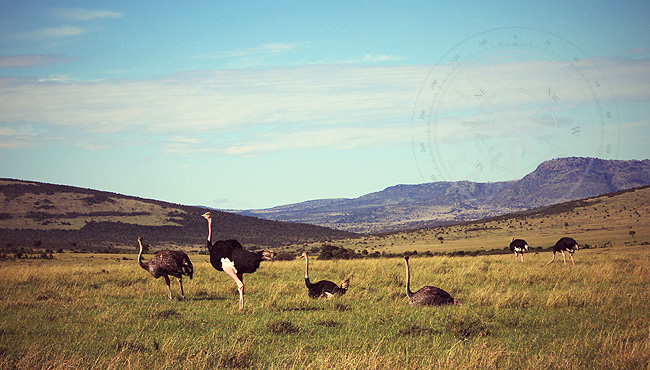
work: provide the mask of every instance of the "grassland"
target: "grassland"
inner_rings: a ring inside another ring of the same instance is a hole
[[[530,211],[461,224],[378,235],[368,235],[360,238],[344,239],[332,242],[335,246],[362,251],[385,253],[423,252],[440,253],[502,250],[507,247],[512,237],[525,239],[531,247],[545,249],[553,246],[560,236],[574,237],[582,246],[601,247],[613,245],[621,246],[637,244],[642,241],[650,242],[650,186],[623,192],[555,205]],[[288,250],[309,249],[323,245],[322,241],[285,247]]]
[[[468,369],[650,369],[650,246],[632,245],[578,251],[575,265],[556,263],[546,266],[550,253],[529,254],[525,263],[516,263],[511,255],[412,258],[412,289],[431,284],[444,288],[464,303],[458,306],[434,307],[409,307],[404,292],[404,264],[402,259],[390,258],[337,261],[312,261],[311,278],[338,281],[351,277],[349,293],[337,300],[309,300],[302,280],[303,260],[265,262],[255,274],[246,276],[247,310],[238,313],[236,286],[225,274],[215,271],[204,256],[192,255],[197,275],[185,283],[187,299],[167,301],[163,281],[154,279],[137,266],[133,255],[55,254],[55,260],[0,261],[0,368],[5,369]],[[172,283],[173,293],[178,296],[178,284]]]
[[[54,253],[54,259],[21,259],[0,261],[0,369],[469,369],[650,369],[650,188],[547,208],[536,212],[447,227],[334,241],[336,245],[352,249],[395,253],[407,251],[432,252],[476,251],[505,248],[512,236],[525,238],[534,247],[549,247],[561,236],[571,236],[593,248],[577,251],[575,266],[557,261],[549,266],[550,252],[528,252],[525,263],[516,262],[511,255],[413,257],[412,262],[412,289],[431,284],[447,290],[464,304],[444,307],[410,307],[404,293],[404,261],[399,258],[387,258],[323,261],[314,259],[310,269],[313,280],[326,279],[338,282],[351,277],[350,291],[338,300],[310,300],[303,285],[303,260],[264,262],[257,272],[245,277],[247,310],[238,312],[236,285],[224,274],[213,270],[205,255],[191,254],[196,273],[194,280],[185,280],[186,301],[168,301],[163,280],[155,280],[137,265],[134,255],[67,253]],[[286,250],[311,249],[323,243],[292,245]],[[172,281],[172,291],[179,296],[178,285]]]

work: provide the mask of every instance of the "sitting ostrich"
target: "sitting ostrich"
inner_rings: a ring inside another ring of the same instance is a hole
[[[262,260],[273,260],[274,252],[267,250],[256,252],[251,252],[244,250],[241,244],[236,240],[223,240],[212,243],[212,220],[210,211],[201,215],[207,220],[209,232],[207,239],[207,247],[210,253],[210,263],[216,269],[224,272],[236,282],[239,293],[239,311],[244,309],[244,292],[243,273],[254,273],[259,266]]]
[[[515,260],[518,261],[518,252],[521,256],[521,262],[525,261],[524,260],[524,252],[528,251],[529,247],[526,241],[522,239],[516,239],[513,237],[509,246],[510,250],[515,253]]]
[[[185,299],[182,281],[182,276],[185,275],[193,279],[193,266],[187,254],[181,251],[167,250],[159,251],[149,262],[144,262],[142,258],[143,250],[142,237],[138,237],[139,247],[140,247],[138,259],[138,263],[142,268],[146,270],[155,278],[164,277],[168,290],[168,299],[172,300],[169,275],[176,277],[179,283],[181,292],[181,299]]]
[[[572,238],[567,237],[563,237],[559,239],[553,248],[553,259],[547,264],[550,264],[554,262],[556,252],[561,252],[563,256],[564,263],[566,263],[566,258],[565,251],[569,252],[570,257],[573,265],[575,265],[573,254],[575,250],[579,250],[579,246],[577,242]]]
[[[410,305],[439,305],[459,303],[447,292],[439,288],[432,286],[425,286],[416,292],[414,294],[410,289],[410,279],[409,256],[404,254],[404,259],[406,263],[406,293],[409,299]]]
[[[317,298],[324,297],[331,298],[340,296],[346,293],[348,289],[349,285],[349,279],[344,280],[339,288],[333,281],[322,280],[312,284],[309,278],[309,267],[308,256],[306,252],[303,252],[301,256],[305,258],[305,283],[308,290],[308,296],[311,298]]]

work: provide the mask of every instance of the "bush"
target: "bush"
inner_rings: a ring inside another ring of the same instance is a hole
[[[292,253],[284,252],[280,252],[280,253],[276,255],[274,259],[278,261],[291,261],[295,259],[295,257]]]

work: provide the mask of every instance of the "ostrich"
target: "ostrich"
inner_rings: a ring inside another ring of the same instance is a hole
[[[410,289],[410,279],[409,256],[404,254],[404,259],[406,263],[406,293],[409,299],[410,305],[440,305],[457,303],[448,292],[433,286],[425,286],[416,292],[414,294]]]
[[[146,262],[142,260],[143,251],[142,236],[138,237],[139,249],[138,263],[142,268],[146,270],[155,278],[164,277],[168,290],[168,299],[172,300],[169,275],[176,277],[179,283],[181,292],[181,299],[185,299],[182,281],[182,276],[185,275],[193,279],[193,266],[187,254],[181,251],[167,250],[159,251],[153,258]]]
[[[308,296],[311,298],[317,298],[324,297],[331,298],[340,296],[346,293],[348,289],[349,285],[349,279],[344,280],[339,288],[333,281],[322,280],[312,284],[309,278],[309,267],[308,256],[306,252],[303,252],[301,256],[305,258],[305,283],[308,290]]]
[[[212,220],[210,211],[201,215],[207,220],[209,232],[207,239],[207,247],[210,253],[210,263],[216,269],[224,272],[228,275],[236,282],[239,293],[239,311],[244,309],[244,292],[243,273],[254,273],[259,266],[262,260],[273,260],[274,252],[269,250],[265,250],[258,252],[251,252],[244,250],[241,244],[236,240],[222,240],[212,243]]]
[[[526,241],[522,239],[516,239],[513,237],[509,246],[510,250],[515,253],[515,260],[518,261],[518,254],[522,255],[521,256],[521,260],[523,263],[524,259],[524,252],[528,251],[529,247]]]
[[[566,263],[566,258],[565,251],[569,252],[570,257],[573,265],[575,265],[573,254],[575,250],[579,250],[579,246],[577,242],[572,238],[567,237],[563,237],[559,239],[553,248],[553,259],[547,264],[550,264],[554,262],[556,252],[561,252],[563,256],[564,263]]]

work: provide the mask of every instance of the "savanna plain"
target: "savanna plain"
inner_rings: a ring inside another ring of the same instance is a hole
[[[336,300],[310,300],[303,283],[303,260],[264,262],[256,273],[246,276],[246,309],[238,312],[236,287],[230,278],[212,268],[204,255],[195,255],[195,279],[185,279],[186,300],[180,301],[177,281],[171,281],[175,299],[168,302],[163,279],[155,280],[137,265],[134,255],[57,254],[54,260],[4,262],[0,265],[1,293],[0,305],[0,366],[4,369],[338,369],[516,369],[650,369],[650,249],[645,245],[630,246],[582,250],[576,253],[576,265],[560,261],[547,265],[551,253],[528,254],[525,263],[515,262],[512,255],[465,257],[424,257],[411,259],[412,289],[431,284],[447,290],[463,304],[439,307],[410,307],[405,294],[405,267],[402,258],[325,261],[313,260],[310,267],[311,281],[326,278],[337,282],[351,276],[350,291]]]
[[[172,278],[173,301],[167,300],[165,281],[153,278],[137,264],[137,254],[54,253],[53,259],[29,258],[0,260],[0,369],[460,369],[650,369],[650,188],[574,203],[568,207],[477,223],[332,242],[344,248],[368,249],[368,255],[381,251],[384,257],[341,260],[310,259],[311,282],[326,279],[339,283],[350,277],[350,290],[338,299],[311,300],[306,294],[303,259],[263,262],[257,272],[245,275],[246,310],[239,312],[237,287],[227,275],[212,268],[206,255],[189,252],[196,272],[193,279],[184,278],[186,300],[180,301],[178,283]],[[405,264],[402,258],[387,255],[420,250],[411,257],[411,289],[434,284],[450,293],[463,304],[435,307],[410,307],[405,292]],[[511,237],[524,237],[532,246],[523,263],[510,254],[436,254],[442,251],[485,251],[507,247]],[[561,236],[574,237],[584,248],[575,253],[576,264],[563,263],[561,254],[548,266],[552,254],[546,250]],[[317,244],[292,246],[290,251],[313,250]],[[136,252],[136,235],[130,248]]]

